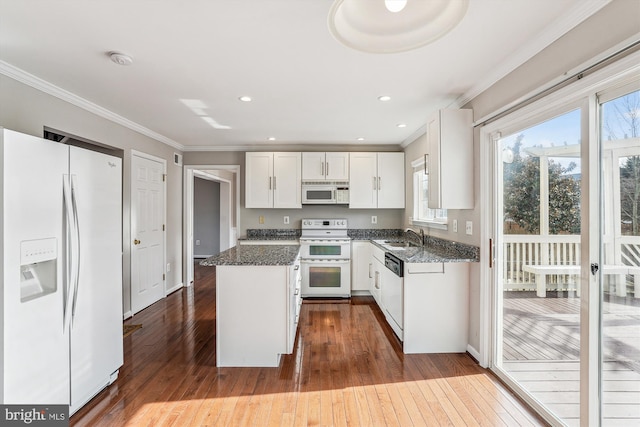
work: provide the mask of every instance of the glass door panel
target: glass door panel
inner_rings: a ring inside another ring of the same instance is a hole
[[[640,91],[634,91],[604,102],[600,105],[602,158],[603,218],[601,244],[602,270],[601,308],[601,371],[602,425],[640,425]]]
[[[579,290],[580,260],[580,222],[581,192],[580,146],[582,130],[580,108],[501,138],[498,142],[498,218],[503,223],[498,225],[496,250],[497,276],[497,325],[498,329],[495,362],[498,368],[544,408],[567,424],[578,425],[580,415],[580,294]]]

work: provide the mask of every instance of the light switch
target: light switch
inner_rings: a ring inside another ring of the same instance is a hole
[[[288,224],[290,223],[290,219],[289,216],[284,216],[284,224]]]
[[[375,216],[371,216],[371,223],[373,224],[377,224],[377,216],[373,215]]]
[[[458,223],[457,219],[454,219],[453,222],[452,229],[453,227],[453,232],[458,232]]]
[[[472,235],[473,231],[472,221],[466,221],[466,234],[468,235]]]

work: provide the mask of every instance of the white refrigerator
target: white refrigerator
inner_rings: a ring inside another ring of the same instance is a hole
[[[3,281],[0,295],[2,308],[0,327],[2,350],[0,357],[2,382],[0,402],[4,404],[70,404],[70,414],[74,413],[105,387],[115,381],[123,361],[122,314],[122,173],[121,158],[58,143],[0,128],[0,149],[2,221],[2,252],[0,256],[0,272]]]

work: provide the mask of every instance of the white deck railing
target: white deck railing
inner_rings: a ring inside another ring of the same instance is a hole
[[[523,270],[523,265],[580,265],[580,235],[552,235],[548,236],[526,235],[503,235],[503,276],[504,290],[536,290],[535,275]],[[616,243],[618,247],[612,246],[612,251],[606,254],[607,262],[611,264],[634,266],[640,266],[640,236],[623,236],[618,238]],[[633,296],[640,297],[640,276],[629,276],[617,278],[613,277],[606,277],[608,288],[614,287],[618,295],[625,296],[629,287]],[[574,290],[578,282],[575,275],[565,274],[551,274],[546,276],[547,290]],[[620,288],[615,283],[620,283]]]

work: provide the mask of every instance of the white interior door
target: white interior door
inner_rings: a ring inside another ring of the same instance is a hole
[[[131,219],[131,302],[132,312],[136,313],[152,304],[165,296],[164,277],[164,196],[164,163],[151,158],[133,154],[132,158]]]

